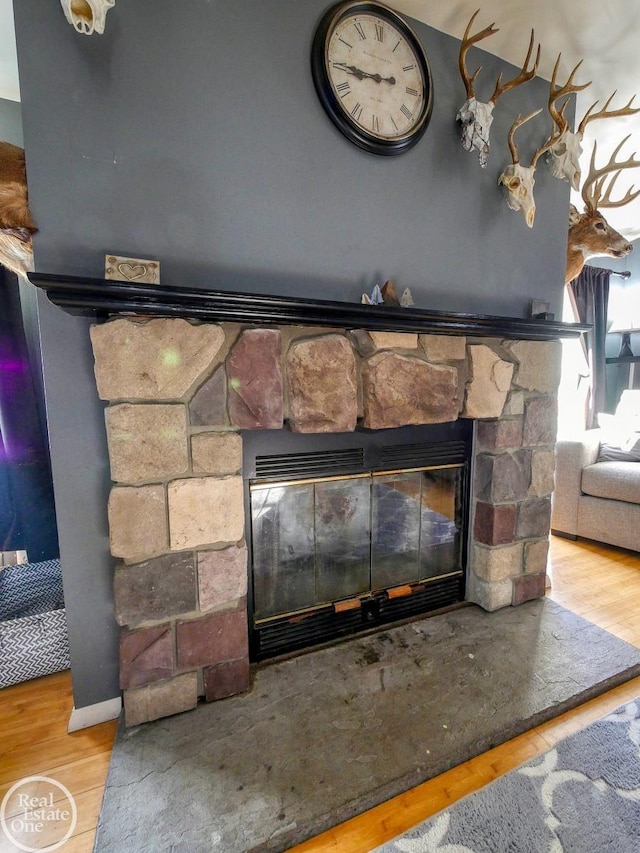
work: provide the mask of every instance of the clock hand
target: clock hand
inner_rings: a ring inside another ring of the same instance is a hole
[[[343,63],[333,62],[334,66],[342,68],[345,72],[354,76],[361,80],[365,78],[366,73],[361,70],[355,66]]]
[[[395,77],[382,77],[379,73],[373,74],[363,71],[355,66],[345,64],[347,63],[333,62],[334,66],[342,68],[347,73],[351,74],[361,80],[366,78],[371,79],[378,83],[383,82],[387,82],[392,85],[396,83]]]
[[[387,77],[382,77],[378,74],[373,75],[369,74],[367,76],[372,78],[377,82],[386,82],[391,85],[395,85],[396,81],[393,76]]]

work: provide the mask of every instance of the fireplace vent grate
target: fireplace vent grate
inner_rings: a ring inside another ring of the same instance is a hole
[[[265,480],[300,478],[310,479],[315,477],[354,474],[372,470],[381,471],[456,464],[463,464],[468,454],[465,441],[448,441],[440,443],[427,443],[381,446],[375,449],[360,447],[282,454],[264,454],[255,456],[255,478]]]
[[[280,620],[257,628],[255,637],[257,644],[255,657],[258,661],[330,641],[342,636],[347,636],[362,630],[363,626],[360,610],[336,614],[331,606],[309,614],[303,619]]]
[[[449,606],[453,603],[462,601],[464,596],[464,584],[462,574],[452,577],[444,578],[438,581],[426,584],[423,589],[415,588],[411,595],[399,598],[383,598],[381,602],[381,621],[385,622],[402,620],[415,617],[426,612]]]
[[[347,637],[375,627],[398,622],[464,602],[464,581],[462,573],[451,576],[415,586],[411,595],[390,599],[385,592],[376,593],[362,600],[360,608],[337,613],[332,606],[291,617],[282,617],[257,625],[254,631],[253,641],[254,645],[253,658],[259,661],[325,643],[340,637]]]
[[[359,473],[364,467],[364,449],[360,447],[351,448],[289,454],[261,455],[255,457],[255,476],[260,479],[307,478],[345,474]]]
[[[467,447],[465,441],[448,441],[440,443],[426,443],[383,446],[379,448],[379,466],[383,469],[411,468],[420,466],[458,464],[464,463],[467,457]]]

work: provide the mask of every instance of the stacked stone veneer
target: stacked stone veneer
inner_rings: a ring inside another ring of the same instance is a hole
[[[115,616],[122,629],[120,644],[120,678],[128,726],[196,707],[199,695],[213,701],[246,690],[249,685],[248,632],[246,600],[248,576],[244,518],[241,429],[289,429],[299,432],[346,432],[359,425],[374,429],[451,421],[460,416],[478,419],[472,509],[472,539],[467,598],[490,611],[544,594],[554,457],[556,398],[560,360],[560,343],[290,327],[243,328],[235,324],[200,324],[180,319],[117,319],[91,328],[98,396],[110,403],[105,412],[112,485],[108,509],[111,551],[115,559]]]

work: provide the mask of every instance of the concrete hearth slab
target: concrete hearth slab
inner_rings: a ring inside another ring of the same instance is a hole
[[[640,651],[545,598],[490,614],[472,606],[360,638],[259,669],[250,693],[201,707],[194,711],[127,730],[121,725],[116,740],[96,840],[95,853],[138,853],[171,849],[173,853],[282,851],[640,673]]]

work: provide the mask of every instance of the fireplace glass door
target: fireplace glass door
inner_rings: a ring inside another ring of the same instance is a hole
[[[243,469],[250,572],[249,599],[251,658],[258,661],[347,637],[372,628],[422,616],[464,602],[469,495],[469,472],[473,434],[473,422],[458,418],[456,422],[337,434],[303,434],[280,430],[251,430],[243,432]]]
[[[371,573],[371,589],[381,589],[428,579],[461,569],[460,549],[462,528],[459,496],[460,490],[461,466],[377,475],[373,479]]]
[[[383,472],[275,483],[259,483],[250,485],[251,534],[253,561],[253,599],[254,619],[258,622],[331,605],[340,608],[340,604],[389,590],[393,591],[462,573],[463,504],[462,499],[464,465],[455,464],[408,471]]]

